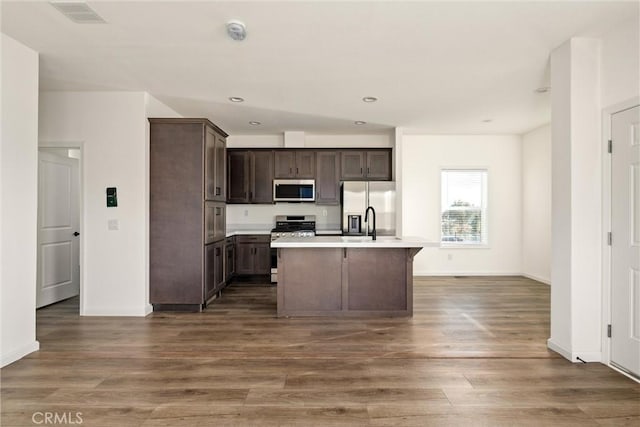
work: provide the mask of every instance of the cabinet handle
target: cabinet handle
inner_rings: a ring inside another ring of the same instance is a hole
[[[221,187],[216,187],[215,195],[219,196],[220,194],[221,196]]]
[[[360,174],[364,173],[363,172],[363,168],[361,166],[360,170]]]
[[[292,168],[290,168],[290,174],[292,174]]]
[[[253,198],[253,193],[251,192],[249,192],[249,199],[252,200]]]
[[[300,173],[299,172],[299,168],[296,167],[296,174]]]
[[[216,249],[215,251],[215,255],[218,256],[220,255],[220,248],[214,248]]]
[[[370,168],[368,166],[367,168],[367,174],[371,173],[370,172]]]

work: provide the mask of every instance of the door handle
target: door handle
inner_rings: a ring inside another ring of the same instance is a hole
[[[80,235],[80,233],[76,231],[76,232],[73,233],[73,236],[77,236],[76,237]]]

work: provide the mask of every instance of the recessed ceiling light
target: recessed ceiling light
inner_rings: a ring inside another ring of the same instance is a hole
[[[240,102],[244,102],[244,99],[240,97],[228,97],[229,101],[238,103]]]
[[[359,125],[363,125],[367,123],[364,121],[355,121],[354,124]]]
[[[250,121],[249,124],[253,126],[256,126],[261,125],[261,122],[257,121]]]
[[[362,98],[362,100],[365,102],[371,103],[372,102],[376,102],[378,99],[375,97],[369,96],[367,96]]]
[[[493,121],[493,119],[485,119],[481,121],[484,123],[489,123]]]
[[[540,87],[535,89],[535,92],[538,93],[546,93],[550,91],[551,89],[551,87],[547,86],[545,87]]]
[[[243,41],[246,37],[246,28],[245,24],[237,20],[233,20],[226,23],[227,33],[231,39],[238,41]]]

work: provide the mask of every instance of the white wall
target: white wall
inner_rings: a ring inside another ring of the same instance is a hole
[[[147,114],[168,116],[172,112],[143,92],[42,92],[40,100],[40,142],[83,142],[82,164],[83,228],[82,314],[87,315],[147,315],[151,309],[148,300],[148,136]],[[112,186],[118,188],[118,207],[106,208],[105,189]],[[108,220],[119,220],[119,231],[108,231]]]
[[[579,358],[586,361],[601,361],[601,246],[602,242],[601,223],[601,154],[603,150],[600,135],[600,40],[574,37],[552,52],[551,60],[552,106],[552,238],[551,331],[548,346],[574,362]]]
[[[38,134],[38,80],[39,62],[37,53],[2,33],[1,44],[1,115],[2,121],[0,157],[0,234],[2,238],[0,248],[0,317],[1,329],[0,346],[1,360],[0,365],[4,366],[38,349],[35,332],[36,259],[37,251],[37,156]]]
[[[484,135],[480,136],[460,135],[404,135],[400,152],[402,169],[396,172],[401,175],[403,199],[402,204],[402,219],[403,235],[422,237],[432,241],[438,241],[440,237],[440,172],[442,168],[453,167],[487,168],[489,192],[488,197],[489,235],[488,248],[467,249],[439,248],[425,248],[414,259],[414,275],[465,275],[520,274],[522,270],[521,257],[522,244],[521,231],[521,137],[513,135]]]
[[[522,247],[522,271],[524,275],[547,284],[551,284],[551,125],[545,125],[529,132],[522,137]]]
[[[317,134],[305,133],[305,137],[304,148],[384,148],[393,146],[393,137],[389,134],[374,134],[370,135],[362,134],[351,134],[339,135]],[[283,135],[230,135],[227,140],[227,148],[284,148],[284,139]]]
[[[274,226],[274,217],[277,215],[316,215],[316,228],[319,230],[340,230],[340,215],[341,211],[340,206],[326,206],[316,205],[312,203],[277,203],[275,204],[228,204],[226,210],[226,216],[227,228],[228,232],[240,230],[270,231]]]
[[[640,21],[637,15],[618,25],[611,31],[602,37],[601,52],[601,104],[603,108],[620,103],[634,97],[640,96]]]

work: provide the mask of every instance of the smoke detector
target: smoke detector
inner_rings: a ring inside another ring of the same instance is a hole
[[[246,29],[245,24],[239,21],[234,20],[227,22],[226,26],[229,37],[237,41],[243,41],[246,37]]]

